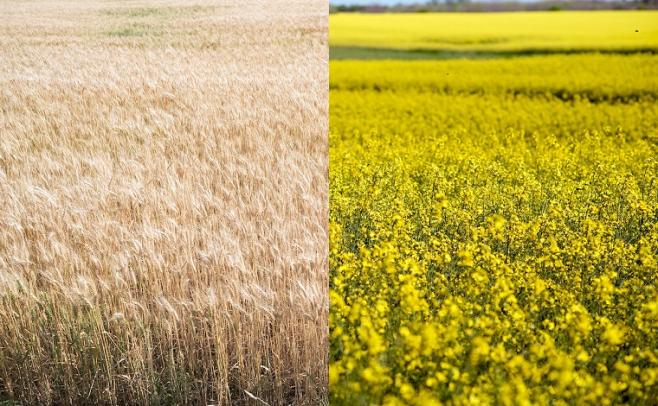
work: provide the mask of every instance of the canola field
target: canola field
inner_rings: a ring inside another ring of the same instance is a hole
[[[471,51],[513,51],[524,52],[593,50],[598,51],[622,51],[655,50],[658,46],[658,11],[566,11],[558,13],[544,12],[472,13],[341,14],[332,15],[330,21],[330,42],[333,47],[350,47]]]
[[[650,52],[609,54],[585,53],[468,60],[394,61],[333,60],[330,65],[330,403],[338,405],[595,404],[658,404],[658,56]],[[330,40],[360,37],[362,32],[340,32],[337,20],[361,18],[382,32],[389,27],[388,46],[406,46],[394,35],[395,16],[332,16]],[[542,36],[554,26],[545,20],[544,26],[526,26],[519,34]],[[643,23],[651,13],[617,13],[625,19],[636,14]],[[481,14],[481,28],[497,16]],[[404,19],[432,17],[408,15]]]

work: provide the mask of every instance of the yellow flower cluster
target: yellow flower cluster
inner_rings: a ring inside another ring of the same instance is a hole
[[[516,59],[512,61],[358,62],[331,61],[330,202],[330,390],[333,404],[376,405],[503,404],[658,404],[658,78],[636,73],[658,67],[658,57],[650,55],[624,56],[582,55]],[[600,77],[616,77],[611,81],[599,80],[590,66],[596,66]]]

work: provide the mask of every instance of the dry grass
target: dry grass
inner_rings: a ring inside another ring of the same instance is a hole
[[[327,94],[326,1],[128,1],[0,1],[0,204],[0,400],[15,400],[28,404],[69,403],[138,404],[205,403],[270,404],[315,404],[326,401],[327,389]]]

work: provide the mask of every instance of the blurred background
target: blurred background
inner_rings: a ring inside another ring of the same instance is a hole
[[[550,11],[569,10],[625,10],[658,9],[658,0],[575,0],[567,1],[545,0],[519,0],[515,1],[499,0],[433,0],[429,1],[407,0],[330,0],[330,12],[424,12],[441,11],[445,12],[456,11],[519,11],[546,10]]]

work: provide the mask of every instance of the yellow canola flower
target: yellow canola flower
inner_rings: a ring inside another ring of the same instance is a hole
[[[624,343],[624,334],[623,330],[619,327],[613,324],[609,324],[605,329],[602,336],[605,341],[612,346],[616,346]]]

